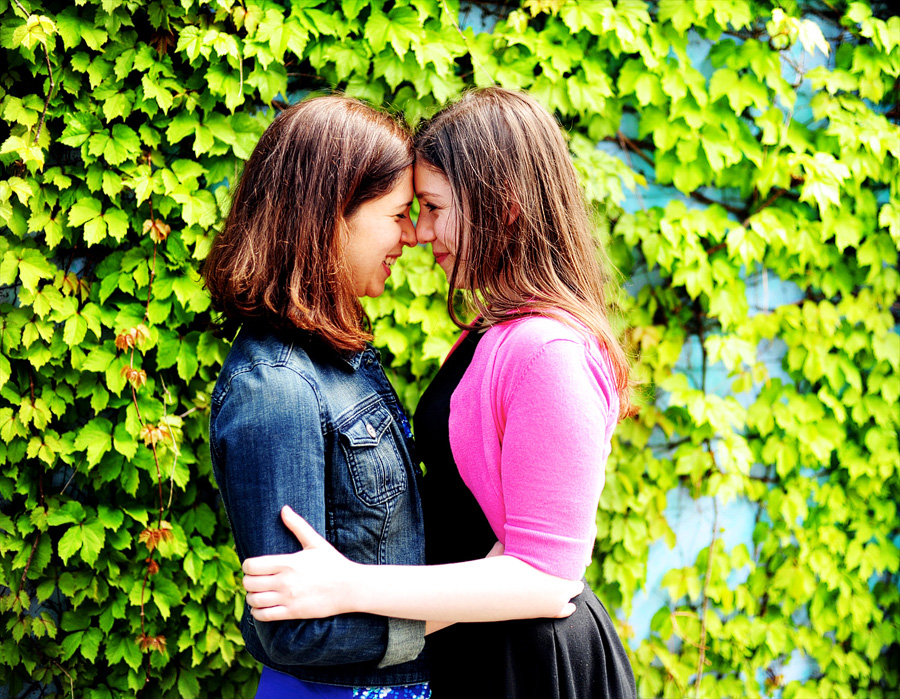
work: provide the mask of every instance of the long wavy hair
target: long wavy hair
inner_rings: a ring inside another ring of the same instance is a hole
[[[264,132],[252,154],[233,193],[231,208],[223,230],[217,235],[202,269],[214,308],[223,314],[229,326],[248,323],[265,326],[290,336],[300,330],[318,336],[337,351],[359,351],[371,337],[364,324],[364,312],[352,286],[344,256],[345,222],[362,204],[390,192],[414,161],[411,137],[405,127],[391,117],[351,98],[333,95],[310,99],[284,110]]]
[[[495,86],[470,92],[435,115],[419,132],[415,140],[417,160],[445,175],[450,182],[456,219],[458,252],[449,281],[448,309],[454,322],[461,328],[471,327],[459,319],[454,302],[457,290],[463,290],[485,326],[529,315],[548,315],[566,322],[573,318],[605,348],[611,363],[620,400],[620,417],[633,414],[629,362],[608,320],[605,288],[609,281],[602,261],[603,253],[593,236],[590,215],[559,124],[540,104],[527,95]]]

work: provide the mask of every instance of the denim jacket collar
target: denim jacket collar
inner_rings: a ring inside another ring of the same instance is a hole
[[[329,357],[335,359],[339,364],[349,366],[354,372],[358,370],[364,359],[370,357],[380,363],[380,352],[369,343],[361,350],[350,353],[345,353],[337,352],[321,339],[313,335],[311,335],[306,338],[296,339],[289,344],[295,344],[304,349],[316,351],[324,353]]]
[[[358,370],[364,358],[371,357],[377,361],[380,361],[380,354],[375,348],[368,344],[365,349],[362,350],[349,355],[337,354],[336,355],[341,363],[349,365],[354,371]]]

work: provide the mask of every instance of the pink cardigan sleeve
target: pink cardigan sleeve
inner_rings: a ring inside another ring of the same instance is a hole
[[[618,410],[618,399],[605,357],[597,351],[590,351],[585,344],[560,338],[547,343],[501,385],[495,408],[502,432],[500,476],[505,513],[505,551],[540,570],[564,578],[577,579],[582,576],[594,543],[592,534],[598,502],[604,482],[606,461],[610,450],[610,437]]]

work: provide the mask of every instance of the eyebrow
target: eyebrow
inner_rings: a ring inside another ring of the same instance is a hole
[[[441,198],[436,195],[432,193],[428,192],[417,192],[416,194],[416,198],[418,199],[431,197],[434,198]]]

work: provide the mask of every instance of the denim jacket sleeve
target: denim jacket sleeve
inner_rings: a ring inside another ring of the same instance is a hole
[[[229,389],[211,425],[210,441],[219,482],[240,559],[261,555],[297,552],[300,544],[280,520],[280,508],[287,504],[304,517],[321,535],[326,536],[326,485],[328,468],[320,403],[312,384],[289,367],[258,364],[233,376]],[[315,620],[293,620],[277,622],[252,622],[262,646],[273,661],[286,665],[330,665],[375,661],[380,666],[402,662],[417,655],[423,633],[421,623],[356,613]]]

